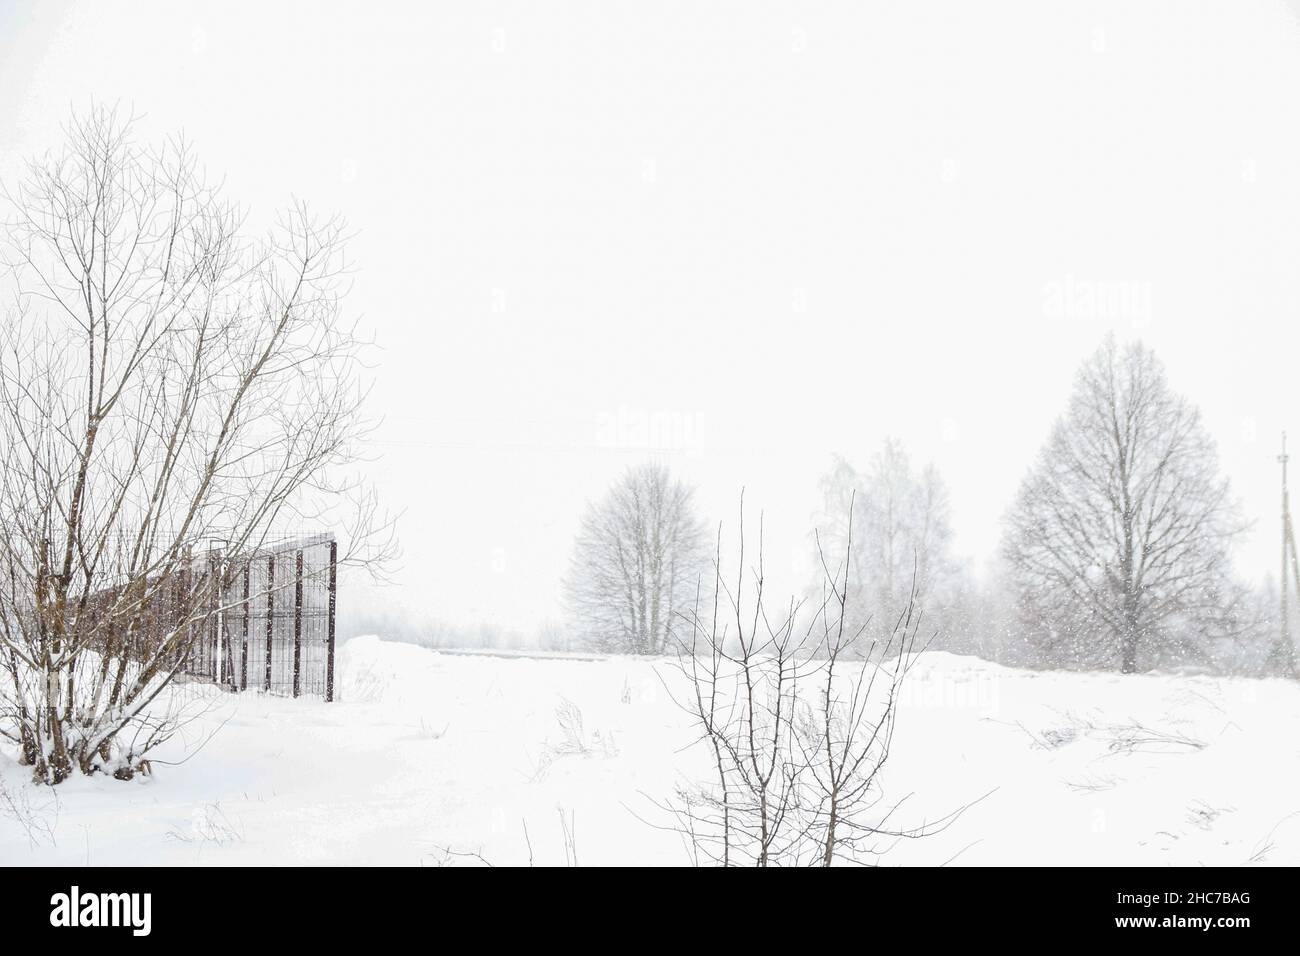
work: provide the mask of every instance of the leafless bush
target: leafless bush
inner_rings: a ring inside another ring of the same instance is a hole
[[[453,866],[457,865],[457,861],[466,860],[492,869],[496,865],[482,855],[481,850],[457,850],[451,847],[443,846],[436,846],[435,851],[427,856],[432,862],[434,867],[440,868]],[[421,865],[424,866],[425,857],[421,857]]]
[[[1104,742],[1110,755],[1146,752],[1172,753],[1201,750],[1208,745],[1205,741],[1179,731],[1154,727],[1133,719],[1117,723],[1103,723],[1093,718],[1067,711],[1059,712],[1064,724],[1035,731],[1019,721],[1013,725],[1023,732],[1037,749],[1055,750],[1087,736]]]
[[[534,767],[532,779],[536,781],[543,779],[557,760],[567,756],[611,758],[618,755],[618,748],[612,734],[597,729],[588,736],[584,726],[583,713],[576,703],[564,697],[554,713],[562,736],[557,743],[546,743]]]
[[[774,611],[765,592],[761,518],[754,567],[746,566],[743,496],[739,536],[739,568],[732,584],[722,574],[722,535],[719,531],[710,611],[696,607],[684,622],[676,666],[689,681],[686,699],[674,698],[693,717],[713,765],[712,785],[680,788],[675,799],[664,805],[696,861],[730,865],[830,865],[837,861],[868,862],[898,839],[923,836],[947,826],[957,814],[917,828],[900,827],[890,822],[899,803],[886,804],[880,773],[888,761],[897,719],[899,690],[918,653],[917,638],[921,620],[913,599],[881,640],[863,640],[867,618],[850,605],[853,542],[850,517],[843,560],[833,570],[821,548],[824,587],[820,602],[810,608],[793,598]]]
[[[55,837],[59,808],[57,793],[52,790],[36,787],[30,784],[11,788],[0,776],[0,816],[14,820],[25,834],[30,847],[34,848],[42,844],[55,845]]]
[[[382,675],[375,673],[375,665],[372,663],[363,670],[348,675],[344,696],[348,699],[356,702],[370,704],[382,702],[388,687],[386,680]]]
[[[65,150],[29,164],[23,177],[3,194],[7,211],[0,246],[13,299],[0,326],[0,615],[0,729],[41,781],[58,783],[76,771],[130,777],[176,728],[168,689],[200,635],[215,623],[226,577],[221,556],[252,553],[278,527],[351,519],[344,563],[383,556],[391,543],[366,486],[350,477],[367,424],[361,416],[361,343],[343,315],[345,226],[337,219],[322,220],[297,203],[261,241],[243,236],[242,212],[205,181],[190,147],[179,139],[152,150],[134,141],[132,121],[102,109],[70,124]]]
[[[1032,748],[1046,750],[1055,750],[1075,741],[1080,737],[1080,730],[1079,726],[1069,725],[1058,727],[1048,727],[1036,732],[1021,722],[1017,721],[1013,725],[1027,736],[1031,742]]]
[[[494,869],[496,864],[483,854],[481,846],[478,850],[458,850],[450,846],[434,845],[435,852],[428,855],[435,867],[455,866],[460,861],[467,861]],[[566,816],[565,807],[557,807],[560,823],[561,835],[566,867],[578,867],[576,831],[576,814],[571,809]],[[535,866],[535,855],[532,841],[526,820],[521,821],[523,837],[528,856],[527,867]],[[425,858],[421,857],[422,866]]]
[[[1217,807],[1213,806],[1203,799],[1197,798],[1187,808],[1187,822],[1193,824],[1199,829],[1209,831],[1217,820],[1226,813],[1235,812],[1235,807]]]
[[[184,843],[194,845],[199,853],[207,846],[224,847],[245,840],[245,832],[242,824],[232,820],[217,801],[194,808],[188,829],[173,828],[167,832],[167,838]]]
[[[1251,854],[1245,863],[1264,863],[1277,845],[1276,841],[1277,831],[1284,826],[1300,816],[1300,811],[1294,811],[1281,818],[1252,848]]]
[[[1109,735],[1109,750],[1113,753],[1153,752],[1172,753],[1202,750],[1208,745],[1205,741],[1180,732],[1150,727],[1138,721],[1132,721],[1127,723],[1114,725],[1106,729]]]

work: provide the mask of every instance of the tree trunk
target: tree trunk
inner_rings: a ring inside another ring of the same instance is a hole
[[[1137,673],[1138,632],[1136,627],[1130,623],[1126,626],[1124,631],[1121,635],[1121,673],[1126,674]]]

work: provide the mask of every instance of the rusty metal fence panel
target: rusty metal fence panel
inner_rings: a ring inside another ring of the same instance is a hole
[[[245,555],[223,555],[214,551],[207,559],[209,566],[195,571],[220,577],[221,587],[213,589],[214,608],[201,633],[194,634],[182,671],[193,677],[218,683],[237,691],[252,688],[283,696],[319,696],[330,702],[335,699],[334,663],[337,580],[337,544],[331,534],[279,539]]]

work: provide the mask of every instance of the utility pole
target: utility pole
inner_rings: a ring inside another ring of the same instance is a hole
[[[1291,570],[1300,591],[1300,567],[1296,563],[1295,545],[1289,510],[1289,496],[1287,476],[1287,466],[1289,459],[1286,448],[1286,431],[1282,432],[1281,454],[1276,458],[1282,468],[1281,495],[1281,562],[1279,583],[1280,599],[1280,629],[1278,649],[1279,661],[1289,675],[1296,675],[1296,657],[1289,626],[1289,592],[1288,571]]]
[[[1289,458],[1286,451],[1286,432],[1282,431],[1281,453],[1277,459],[1282,469],[1281,494],[1281,559],[1279,583],[1280,597],[1280,637],[1283,647],[1289,643],[1288,608],[1289,598],[1287,581],[1289,537],[1288,533],[1289,517],[1289,498],[1287,480],[1287,465]]]

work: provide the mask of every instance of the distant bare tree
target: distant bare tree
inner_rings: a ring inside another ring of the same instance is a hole
[[[669,624],[690,602],[705,561],[703,525],[695,514],[692,490],[659,465],[647,464],[628,469],[603,499],[589,506],[583,518],[565,588],[570,608],[588,643],[626,653],[658,655],[667,649]]]
[[[8,210],[0,240],[14,297],[0,332],[0,695],[0,728],[40,780],[57,784],[75,771],[128,776],[147,766],[145,755],[177,729],[167,692],[197,636],[220,612],[221,556],[254,550],[275,526],[320,520],[345,497],[357,504],[347,560],[374,543],[373,498],[338,470],[356,460],[356,441],[363,434],[358,358],[362,346],[341,314],[344,228],[340,220],[317,220],[299,203],[260,241],[241,235],[241,212],[204,181],[189,146],[174,140],[155,150],[136,143],[132,122],[99,108],[70,125],[64,150],[28,164],[24,178],[4,192]]]
[[[1161,364],[1151,350],[1136,342],[1121,349],[1111,337],[1081,367],[1064,416],[1056,423],[1036,465],[1024,480],[1008,517],[1004,545],[1028,631],[1055,663],[1113,663],[1128,674],[1160,652],[1182,659],[1197,655],[1207,641],[1237,633],[1242,600],[1231,574],[1229,547],[1243,527],[1218,466],[1217,453],[1196,408],[1169,388]]]
[[[863,472],[839,456],[820,482],[824,509],[818,520],[818,549],[825,548],[832,554],[849,554],[854,566],[849,579],[854,593],[848,596],[846,613],[873,613],[874,625],[867,629],[873,639],[883,639],[895,621],[912,602],[925,607],[931,624],[942,631],[956,590],[958,567],[951,554],[951,509],[947,487],[934,464],[915,470],[901,441],[888,438]],[[855,548],[847,549],[850,525],[856,539]],[[864,619],[849,621],[854,630],[863,625]]]

